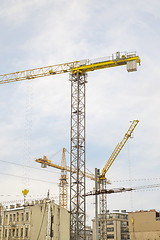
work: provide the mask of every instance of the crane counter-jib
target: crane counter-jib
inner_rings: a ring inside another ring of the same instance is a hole
[[[88,59],[77,61],[65,63],[54,65],[43,67],[27,70],[22,71],[18,71],[13,73],[4,74],[0,75],[0,84],[25,80],[29,80],[41,77],[50,76],[52,75],[65,73],[69,72],[74,74],[77,72],[79,72],[83,74],[87,72],[88,72],[101,69],[114,67],[119,66],[127,65],[127,71],[129,72],[136,71],[137,69],[137,63],[141,64],[140,63],[140,59],[139,56],[137,56],[135,52],[131,53],[123,53],[117,52],[115,56],[113,53],[112,57],[106,57],[88,60]]]
[[[78,71],[83,73],[101,69],[115,67],[125,65],[127,65],[127,71],[129,72],[138,70],[137,69],[137,63],[141,64],[140,63],[140,60],[138,56],[129,57],[127,58],[122,56],[122,57],[116,59],[110,60],[99,62],[92,63],[88,62],[88,64],[85,64],[72,69],[73,73],[78,72]]]

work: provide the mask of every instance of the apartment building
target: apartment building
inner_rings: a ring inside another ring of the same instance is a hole
[[[141,211],[132,212],[128,213],[129,226],[130,238],[132,240],[160,240],[160,212],[153,210],[145,211],[141,210]]]
[[[115,211],[111,212],[108,211],[104,219],[104,216],[99,215],[98,218],[98,236],[100,240],[101,238],[101,234],[102,220],[103,222],[103,226],[105,230],[105,233],[106,239],[115,240],[123,240],[130,239],[129,236],[128,216],[128,214],[125,210],[122,210],[121,212],[118,210],[113,210]],[[95,219],[92,220],[93,226],[93,240],[95,240]]]
[[[40,201],[35,201],[31,203],[26,204],[25,207],[20,205],[21,204],[12,205],[11,204],[9,208],[7,207],[0,206],[0,240],[39,240],[43,240],[47,237],[52,240],[69,240],[69,227],[70,221],[69,214],[67,210],[59,206],[49,199],[45,199]]]

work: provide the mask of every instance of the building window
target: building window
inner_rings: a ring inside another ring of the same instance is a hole
[[[113,225],[113,221],[107,221],[107,225]]]
[[[13,221],[15,221],[15,216],[17,215],[13,214]]]
[[[28,237],[28,228],[26,228],[25,231],[25,237]]]
[[[8,214],[7,216],[6,214],[5,219],[6,225],[8,222]]]
[[[23,237],[23,228],[21,228],[21,237]]]
[[[114,227],[109,227],[111,228],[107,228],[107,232],[114,232]]]
[[[17,222],[19,222],[19,213],[17,211]]]
[[[107,239],[114,239],[114,234],[108,234],[107,237]]]
[[[27,211],[26,216],[26,221],[30,220],[29,219],[29,213]]]
[[[21,221],[24,221],[24,213],[21,213]]]
[[[15,229],[13,229],[12,235],[14,238],[15,234]]]
[[[54,216],[52,214],[51,218],[51,222],[50,235],[52,239],[53,236],[53,228]]]
[[[19,229],[17,227],[16,232],[16,237],[20,236],[19,235]]]
[[[0,225],[2,225],[2,216],[0,216]]]
[[[10,214],[10,223],[12,220],[12,214]]]
[[[11,237],[11,229],[9,229],[9,237]]]
[[[5,229],[5,237],[7,237],[7,229]]]

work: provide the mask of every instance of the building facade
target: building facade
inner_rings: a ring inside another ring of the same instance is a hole
[[[91,227],[90,226],[86,226],[86,240],[93,240],[93,232]]]
[[[130,239],[129,236],[128,216],[128,214],[125,210],[122,210],[121,212],[118,210],[116,210],[112,212],[113,213],[107,212],[106,217],[104,220],[104,216],[98,216],[98,236],[99,240],[101,239],[101,233],[100,235],[101,229],[101,221],[105,221],[105,223],[103,223],[103,227],[105,224],[105,229],[106,233],[105,234],[105,238],[108,240],[125,240]],[[93,226],[93,240],[95,240],[95,219],[92,220]]]
[[[53,240],[69,240],[69,229],[70,220],[68,211],[64,208],[60,207],[51,200],[46,199],[44,200],[32,202],[31,204],[26,204],[25,207],[18,204],[14,205],[10,205],[10,208],[0,206],[0,240],[40,240],[44,240],[48,239]]]
[[[86,226],[86,227],[85,231],[86,229],[85,233],[86,237],[85,240],[93,240],[93,232],[91,227],[90,226]],[[82,234],[80,236],[81,239],[84,239],[84,232],[82,232]]]
[[[130,239],[133,240],[160,240],[160,212],[158,212],[155,210],[151,210],[149,211],[141,211],[131,212],[128,214],[129,224]]]

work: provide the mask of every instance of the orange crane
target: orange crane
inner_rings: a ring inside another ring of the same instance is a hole
[[[127,71],[130,72],[137,71],[137,62],[140,66],[140,58],[136,54],[136,52],[130,52],[132,53],[125,52],[123,53],[117,52],[110,57],[105,57],[91,60],[87,59],[44,67],[21,71],[13,72],[15,73],[4,74],[0,75],[0,84],[15,82],[25,80],[29,80],[41,77],[49,76],[53,75],[66,73],[70,73],[71,91],[71,125],[70,148],[70,166],[71,170],[70,179],[70,236],[71,240],[79,240],[83,234],[83,239],[87,238],[86,237],[85,233],[86,217],[86,209],[85,192],[86,190],[85,175],[80,175],[80,172],[86,172],[85,146],[86,126],[85,128],[86,121],[85,117],[86,107],[86,94],[87,72],[108,68],[109,68],[127,65]],[[72,169],[78,169],[75,173]]]

